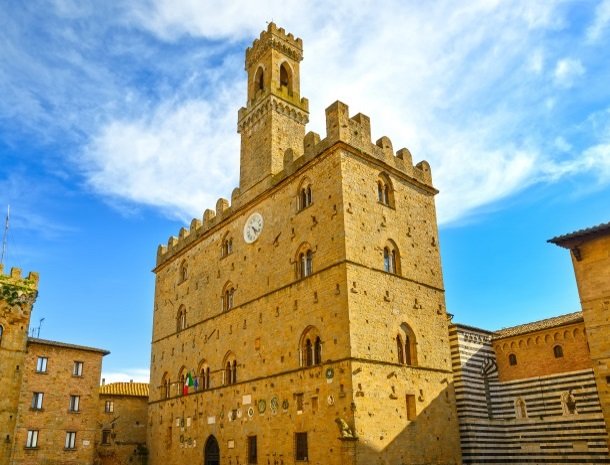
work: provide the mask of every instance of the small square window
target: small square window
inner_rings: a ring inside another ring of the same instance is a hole
[[[47,371],[47,366],[48,358],[46,357],[38,357],[37,361],[36,372],[39,373],[46,373]]]
[[[70,431],[66,433],[65,445],[65,449],[73,450],[75,449],[76,441],[76,432],[70,432]]]
[[[307,432],[300,432],[295,434],[295,459],[298,461],[308,461],[308,447]]]
[[[109,400],[108,399],[105,403],[105,413],[113,413],[114,411],[114,405],[113,401]]]
[[[73,375],[75,376],[79,376],[79,377],[83,375],[83,367],[84,363],[81,361],[76,361],[74,362],[73,371]]]
[[[71,395],[70,398],[69,411],[72,412],[78,412],[80,409],[80,396],[76,395]]]
[[[43,407],[43,401],[44,393],[40,392],[34,392],[33,395],[32,399],[31,408],[35,410],[41,410]]]
[[[27,435],[26,444],[26,448],[34,448],[38,447],[38,437],[39,431],[37,430],[28,430]]]

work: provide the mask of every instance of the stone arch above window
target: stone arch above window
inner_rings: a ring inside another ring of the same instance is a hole
[[[553,353],[555,358],[563,358],[564,355],[562,346],[558,344],[553,347]]]
[[[162,399],[166,399],[170,397],[170,389],[171,383],[170,381],[168,372],[165,372],[162,377],[160,389],[161,391],[161,397]]]
[[[308,326],[302,333],[299,343],[299,348],[300,366],[307,367],[322,364],[322,340],[318,329],[313,326]]]
[[[297,191],[297,210],[300,211],[308,207],[312,204],[313,200],[312,193],[312,183],[309,178],[305,177],[300,183]]]
[[[411,327],[406,323],[403,322],[400,326],[398,333],[395,339],[395,341],[397,348],[397,354],[398,362],[410,366],[417,366],[417,343],[415,334]]]
[[[295,258],[296,269],[296,273],[297,279],[302,279],[309,276],[313,273],[313,252],[311,246],[307,243],[303,243],[298,249]]]
[[[178,374],[178,387],[179,391],[178,395],[184,395],[186,390],[188,389],[188,387],[186,383],[186,378],[187,370],[185,366],[182,366],[179,371]]]
[[[187,260],[183,260],[180,265],[179,270],[178,282],[181,283],[187,280],[188,278],[188,265],[186,261]]]
[[[400,254],[399,250],[394,241],[390,239],[386,243],[383,249],[383,263],[384,271],[390,273],[398,275],[402,274],[401,273],[401,265]]]
[[[381,172],[378,176],[377,183],[377,194],[378,202],[386,206],[395,207],[394,198],[394,191],[392,183],[390,178],[385,172]]]
[[[222,291],[221,302],[223,311],[227,311],[233,308],[234,304],[234,300],[235,288],[233,284],[230,281],[225,284]]]
[[[187,314],[186,307],[183,305],[181,305],[178,310],[177,317],[177,332],[181,331],[187,328],[187,318],[186,320]]]
[[[224,369],[223,374],[223,383],[225,386],[235,384],[237,381],[237,363],[235,354],[231,351],[228,351],[223,360],[223,365]]]
[[[225,257],[227,256],[233,252],[233,241],[232,236],[228,233],[226,233],[223,238],[221,242],[221,257]]]
[[[292,95],[293,91],[293,72],[291,66],[287,62],[283,62],[280,66],[280,88],[286,88],[288,95]]]
[[[508,356],[509,365],[512,366],[516,366],[517,364],[517,358],[516,354],[512,353]]]

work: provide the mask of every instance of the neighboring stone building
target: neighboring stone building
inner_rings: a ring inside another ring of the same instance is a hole
[[[103,356],[110,352],[104,350],[39,339],[29,338],[19,402],[19,407],[11,465],[42,464],[92,464],[95,457],[96,441],[99,429],[98,390]]]
[[[596,385],[599,393],[607,430],[610,431],[610,222],[551,239],[550,242],[570,250],[582,307],[584,321],[587,333]],[[610,448],[610,437],[607,433],[606,439]]]
[[[125,465],[129,464],[142,465],[147,462],[146,436],[149,387],[148,383],[126,382],[117,382],[102,385],[99,390],[99,410],[101,417],[101,431],[98,438],[98,457],[100,465]]]
[[[302,41],[271,24],[246,52],[247,106],[239,111],[238,130],[241,135],[240,185],[228,200],[219,199],[215,211],[210,210],[158,249],[153,326],[148,441],[151,465],[173,465],[181,463],[232,464],[308,462],[314,464],[460,464],[460,451],[434,199],[430,168],[426,161],[413,165],[407,148],[395,153],[387,136],[372,144],[369,117],[359,114],[350,118],[346,104],[335,102],[326,111],[326,138],[304,130],[308,117],[308,101],[300,96],[299,64],[302,58]]]

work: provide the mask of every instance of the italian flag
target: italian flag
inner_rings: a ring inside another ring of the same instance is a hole
[[[189,391],[189,387],[193,386],[193,379],[191,374],[190,371],[189,371],[186,376],[185,383],[183,389],[183,394],[186,395],[187,395]]]

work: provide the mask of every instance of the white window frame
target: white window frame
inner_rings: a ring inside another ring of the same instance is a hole
[[[80,410],[80,395],[70,395],[70,399],[69,410],[71,412],[79,412]]]
[[[38,446],[38,441],[39,431],[37,430],[28,430],[27,433],[26,444],[25,448],[37,448]]]
[[[37,373],[46,373],[47,369],[48,357],[43,356],[39,356],[37,359],[37,363],[36,370]]]
[[[114,411],[114,402],[111,400],[106,400],[105,403],[105,413],[113,413]]]
[[[80,361],[74,361],[73,371],[73,375],[75,376],[82,377],[83,375],[83,370],[84,362]]]
[[[37,410],[42,410],[43,406],[44,393],[42,392],[34,392],[33,395],[31,406],[32,409]]]
[[[72,431],[67,431],[66,434],[65,445],[65,449],[69,449],[71,450],[76,449],[76,432]]]

